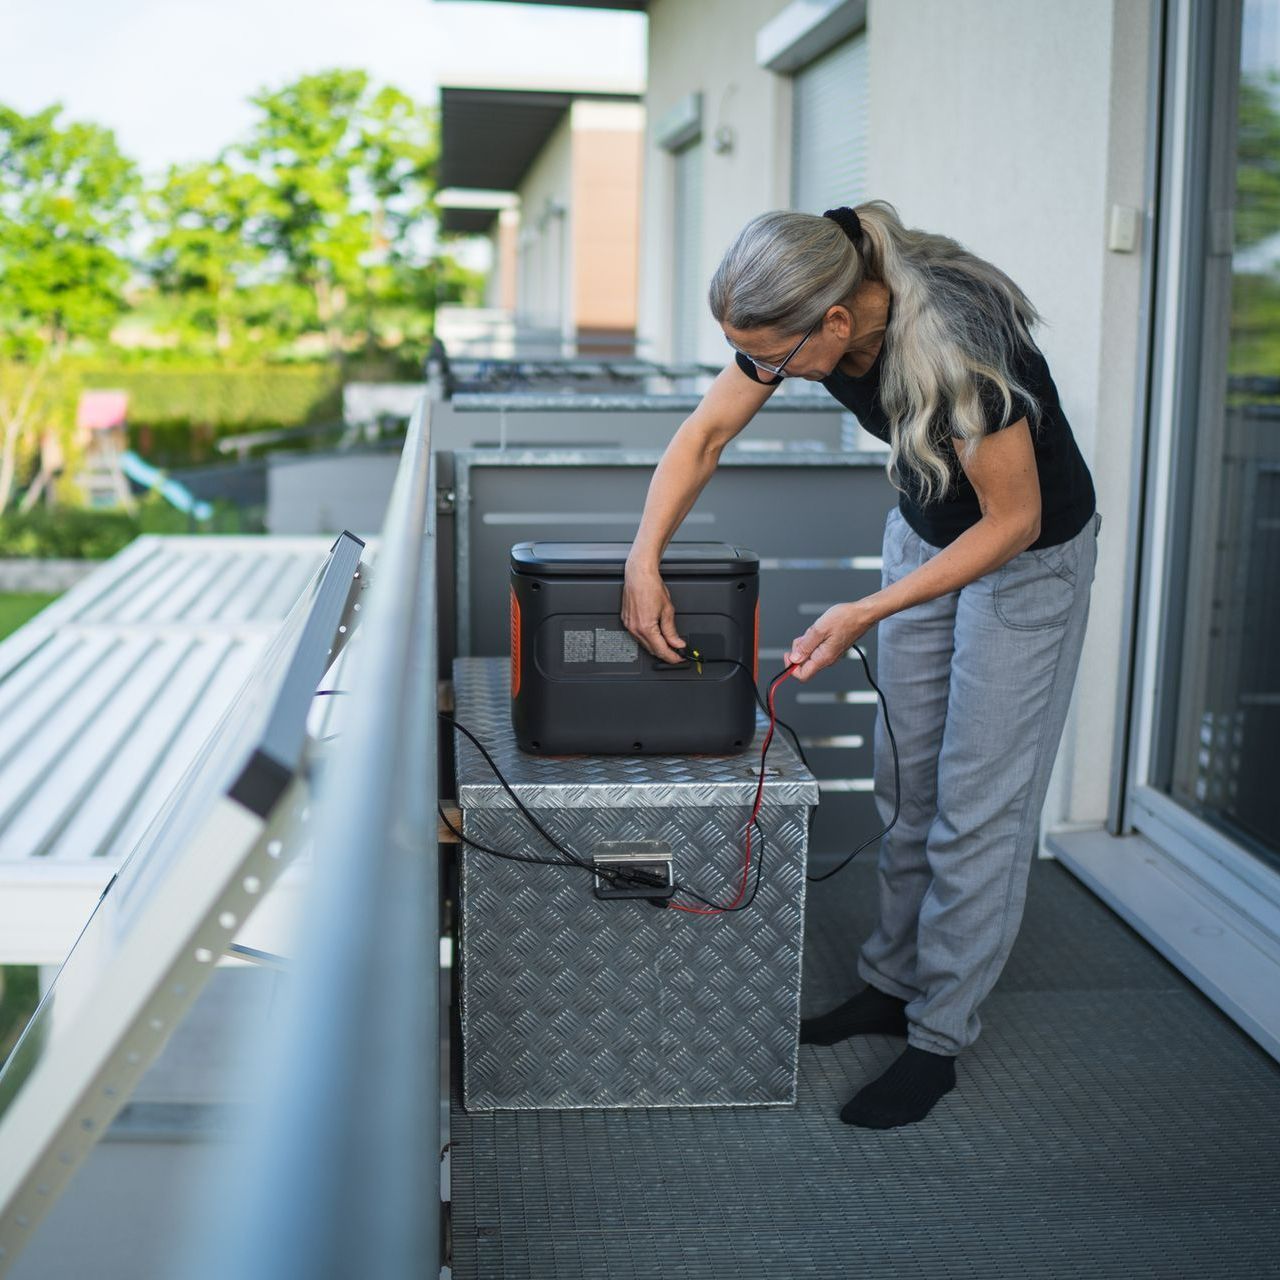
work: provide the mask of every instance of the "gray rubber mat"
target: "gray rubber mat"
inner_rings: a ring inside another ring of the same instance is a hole
[[[455,1099],[451,1114],[452,1263],[454,1279],[793,1280],[800,1277],[1245,1277],[1280,1276],[1280,1067],[1057,863],[1034,864],[1022,931],[1000,982],[982,1007],[983,1035],[958,1061],[958,1085],[921,1124],[881,1133],[839,1122],[840,1105],[895,1058],[904,1042],[881,1036],[854,1038],[832,1047],[801,1046],[799,1097],[796,1107],[506,1111],[468,1115]],[[861,984],[852,970],[856,946],[871,928],[872,867],[868,861],[809,889],[802,1010],[807,1015],[832,1006]]]

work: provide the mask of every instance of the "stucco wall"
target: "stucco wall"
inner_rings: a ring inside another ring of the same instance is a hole
[[[572,322],[572,250],[573,234],[571,113],[567,110],[559,125],[539,153],[519,190],[521,217],[518,236],[517,313],[520,324],[539,329],[554,329],[567,336]]]

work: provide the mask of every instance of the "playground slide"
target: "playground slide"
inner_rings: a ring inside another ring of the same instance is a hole
[[[164,472],[152,466],[131,450],[125,450],[120,455],[120,468],[128,478],[150,489],[158,491],[168,502],[181,512],[192,515],[199,520],[209,520],[213,513],[212,506],[207,502],[196,499],[189,489],[177,481],[167,478]]]

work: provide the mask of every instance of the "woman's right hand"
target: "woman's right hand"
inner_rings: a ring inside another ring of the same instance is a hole
[[[673,665],[687,661],[674,648],[685,644],[677,629],[674,607],[660,573],[660,554],[654,554],[676,532],[715,469],[722,449],[744,428],[778,384],[760,384],[744,374],[733,359],[728,362],[668,444],[651,480],[640,524],[625,570],[621,620],[627,631],[653,656]]]
[[[685,644],[676,627],[675,610],[666,586],[657,570],[639,567],[628,563],[625,570],[621,618],[624,627],[645,649],[656,657],[673,664],[687,661],[673,647]]]

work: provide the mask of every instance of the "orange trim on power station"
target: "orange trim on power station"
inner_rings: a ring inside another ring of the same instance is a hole
[[[521,613],[519,603],[513,586],[510,590],[510,604],[511,698],[517,697],[520,691],[521,675]]]

